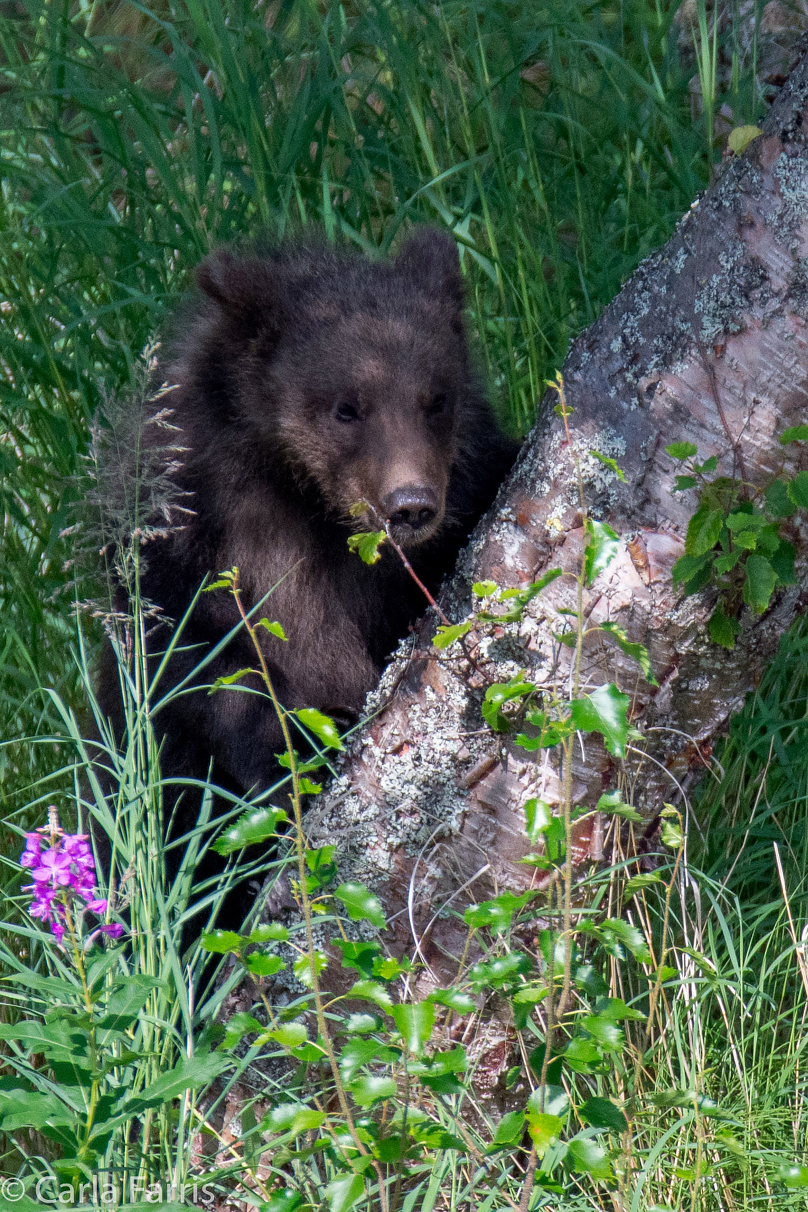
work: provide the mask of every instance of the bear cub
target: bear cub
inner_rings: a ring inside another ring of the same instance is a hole
[[[286,643],[261,630],[261,640],[279,698],[289,708],[314,707],[343,719],[356,719],[388,656],[427,603],[388,543],[376,565],[366,565],[346,544],[351,532],[379,528],[372,516],[353,516],[351,507],[364,500],[385,520],[421,579],[434,593],[513,462],[517,446],[500,432],[470,365],[463,315],[464,291],[456,247],[449,235],[421,227],[405,242],[395,260],[378,262],[323,246],[290,244],[257,256],[217,251],[198,268],[198,291],[158,377],[176,386],[167,399],[186,451],[174,479],[194,511],[183,527],[149,543],[144,550],[143,594],[171,620],[181,620],[204,578],[237,565],[247,610],[275,587],[260,613],[283,624]],[[260,695],[225,691],[209,696],[201,689],[176,699],[154,719],[162,742],[163,775],[206,777],[213,759],[213,781],[241,794],[267,787],[280,776],[275,756],[284,746],[272,706]],[[238,622],[236,605],[226,590],[200,595],[162,685],[178,683]],[[249,638],[241,631],[195,679],[201,686],[256,662]],[[113,715],[117,679],[110,653],[101,680],[101,701]],[[165,622],[153,631],[150,650],[159,654],[171,634]],[[174,824],[193,828],[195,814]]]

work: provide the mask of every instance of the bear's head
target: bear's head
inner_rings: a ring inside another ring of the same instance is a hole
[[[404,547],[422,543],[437,533],[446,515],[447,491],[466,409],[473,393],[463,317],[464,293],[456,245],[447,234],[423,227],[407,240],[394,261],[377,262],[328,249],[295,246],[259,257],[241,257],[225,251],[214,254],[199,269],[199,284],[211,300],[212,320],[220,333],[219,348],[228,348],[233,398],[227,401],[227,423],[242,427],[256,448],[267,451],[267,467],[279,458],[301,484],[315,488],[329,513],[360,529],[377,528],[379,518],[388,521],[394,538]],[[357,505],[370,506],[357,517]]]

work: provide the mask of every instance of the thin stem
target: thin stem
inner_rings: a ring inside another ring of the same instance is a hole
[[[98,1069],[98,1059],[94,1007],[88,982],[83,954],[69,897],[65,895],[63,901],[65,912],[65,920],[69,936],[75,965],[81,982],[84,1006],[89,1019],[88,1043],[93,1076],[90,1093],[90,1100],[83,1135],[83,1139],[77,1155],[80,1158],[87,1152],[99,1099],[100,1081],[95,1075]]]
[[[444,626],[452,626],[451,622],[434,597],[415,572],[404,551],[393,537],[388,519],[383,518],[368,501],[361,502],[373,517],[375,524],[380,526],[384,530],[387,540],[395,551],[408,574],[421,591],[429,604],[435,611]],[[488,683],[492,684],[492,678],[479,664],[475,657],[471,653],[465,636],[460,636],[459,641],[465,657],[473,669]]]

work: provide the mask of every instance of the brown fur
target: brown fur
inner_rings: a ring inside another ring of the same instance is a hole
[[[169,398],[187,450],[178,487],[190,493],[195,515],[183,530],[147,546],[143,592],[173,619],[181,618],[204,577],[238,565],[248,609],[276,586],[261,613],[283,623],[288,644],[262,632],[262,644],[281,700],[288,708],[311,706],[355,718],[392,648],[426,604],[391,549],[369,567],[346,547],[351,530],[373,528],[370,517],[352,518],[349,508],[362,499],[387,518],[423,581],[435,591],[480,514],[488,507],[516,449],[499,431],[470,368],[462,313],[464,288],[452,239],[428,228],[415,232],[392,262],[376,262],[321,247],[290,246],[256,257],[217,252],[199,270],[200,293],[183,323],[187,329],[160,375],[179,385]],[[278,723],[265,697],[226,691],[209,696],[203,690],[178,699],[155,718],[163,739],[163,773],[205,777],[212,756],[215,779],[240,792],[266,787],[278,776],[275,756],[282,747]],[[237,622],[236,606],[225,591],[202,595],[182,637],[187,650],[172,658],[166,685],[176,684]],[[256,661],[242,633],[196,679],[201,685]],[[101,691],[112,711],[112,662],[108,659]],[[155,651],[165,644],[168,633],[164,625],[152,641]]]

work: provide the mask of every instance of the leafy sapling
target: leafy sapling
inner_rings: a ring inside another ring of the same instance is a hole
[[[711,640],[732,651],[741,628],[738,618],[744,605],[758,616],[768,609],[777,588],[794,584],[795,546],[783,535],[789,519],[808,506],[808,472],[802,471],[791,477],[779,474],[759,489],[733,477],[714,475],[719,461],[716,454],[700,462],[695,444],[681,441],[667,446],[665,451],[683,467],[675,479],[675,491],[697,490],[699,506],[689,520],[684,554],[673,567],[673,582],[682,584],[688,596],[710,586],[717,591],[717,600],[707,625]],[[808,425],[789,428],[779,437],[782,445],[808,439]]]

